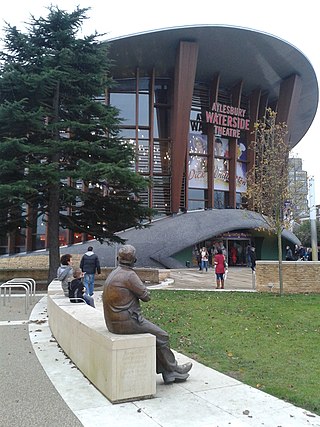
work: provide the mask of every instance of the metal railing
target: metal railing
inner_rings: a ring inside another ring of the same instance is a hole
[[[23,284],[27,284],[29,285],[30,293],[31,298],[32,296],[35,297],[36,293],[36,281],[32,278],[28,278],[21,277],[17,278],[14,278],[7,281],[6,283]]]
[[[2,292],[2,288],[3,290],[3,304],[5,307],[6,303],[6,298],[7,288],[9,291],[9,302],[11,298],[11,290],[15,288],[17,288],[24,289],[25,293],[24,295],[25,297],[25,313],[27,313],[29,307],[30,301],[30,288],[28,284],[24,283],[9,283],[7,282],[0,285],[0,298],[1,300]]]
[[[21,277],[8,280],[0,285],[0,300],[2,295],[2,289],[3,291],[3,305],[6,306],[6,300],[7,290],[9,291],[8,296],[10,302],[10,298],[11,300],[12,289],[20,289],[24,290],[25,304],[25,313],[27,313],[30,303],[30,299],[36,295],[36,281],[32,278],[26,278]]]

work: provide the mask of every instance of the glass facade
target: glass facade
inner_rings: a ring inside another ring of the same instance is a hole
[[[241,193],[246,192],[247,154],[247,150],[245,138],[236,140],[236,164],[235,171],[230,171],[230,162],[232,158],[229,138],[210,132],[209,126],[204,119],[207,110],[209,110],[209,91],[205,85],[196,85],[193,96],[192,107],[190,114],[190,121],[188,151],[188,194],[187,209],[189,210],[210,208],[223,209],[230,207],[230,177],[235,176],[235,182],[233,186],[235,193],[235,208],[242,208],[242,200]],[[220,103],[230,103],[230,98],[226,91],[220,94]],[[209,201],[211,192],[213,195],[211,205]]]
[[[109,93],[109,103],[120,110],[122,119],[121,127],[121,137],[135,146],[137,157],[133,168],[143,176],[150,178],[152,184],[149,190],[139,195],[145,204],[156,209],[159,214],[170,214],[171,192],[170,188],[171,160],[170,119],[171,97],[171,79],[160,79],[153,77],[140,77],[137,71],[136,79],[117,80],[117,86]]]
[[[137,159],[133,168],[142,175],[151,179],[152,185],[149,191],[141,195],[141,199],[151,207],[155,208],[159,214],[166,214],[171,213],[171,192],[170,179],[172,171],[171,156],[171,123],[172,83],[171,79],[163,79],[152,77],[140,77],[137,71],[136,79],[117,80],[117,86],[109,93],[109,102],[120,110],[123,120],[121,126],[121,136],[136,147]],[[230,162],[231,158],[229,138],[210,132],[208,124],[204,120],[206,110],[210,109],[209,104],[209,88],[203,84],[196,84],[194,90],[191,109],[187,160],[185,174],[185,179],[182,184],[181,195],[181,208],[187,210],[212,208],[222,209],[230,207]],[[242,205],[241,194],[246,191],[247,155],[247,147],[244,137],[236,141],[236,170],[234,171],[235,207],[240,209]],[[230,103],[230,94],[226,91],[222,91],[219,95],[220,102]]]

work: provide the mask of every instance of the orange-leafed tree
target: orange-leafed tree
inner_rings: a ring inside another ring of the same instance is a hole
[[[255,165],[248,174],[247,197],[250,208],[255,211],[263,215],[269,232],[276,234],[278,245],[279,277],[280,295],[283,295],[282,249],[282,233],[285,228],[288,228],[291,218],[288,214],[288,205],[290,205],[290,196],[288,179],[289,165],[289,153],[290,149],[287,138],[287,124],[277,122],[277,113],[271,109],[267,109],[264,118],[255,123],[254,141],[250,144],[255,153]]]

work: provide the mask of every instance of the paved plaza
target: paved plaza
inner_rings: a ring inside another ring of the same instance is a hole
[[[0,300],[0,362],[1,370],[0,393],[1,397],[0,422],[1,427],[53,427],[68,426],[101,427],[106,426],[129,427],[258,427],[291,427],[320,426],[320,417],[301,408],[296,407],[207,367],[177,352],[176,357],[181,364],[191,360],[194,366],[186,383],[163,384],[161,376],[157,375],[157,392],[153,399],[143,400],[113,405],[89,382],[66,356],[52,336],[47,322],[46,294],[38,294],[25,314],[23,296],[12,296],[10,302],[6,299],[6,307]],[[252,275],[250,268],[229,270],[225,291],[215,290],[213,270],[202,273],[195,269],[172,270],[171,275],[172,279],[156,287],[166,289],[185,289],[210,290],[216,292],[241,291],[253,292]],[[101,309],[101,289],[95,293],[97,309]]]

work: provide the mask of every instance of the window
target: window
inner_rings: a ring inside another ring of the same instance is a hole
[[[120,110],[120,116],[122,120],[122,125],[135,125],[135,93],[115,93],[111,92],[110,95],[110,104]]]
[[[149,126],[149,94],[147,93],[140,93],[139,91],[139,98],[138,103],[139,101],[138,121],[139,126]]]
[[[206,189],[190,188],[188,190],[188,210],[191,210],[204,209],[208,207],[208,190]]]
[[[214,191],[214,208],[217,209],[224,209],[229,207],[229,193],[224,191]]]

